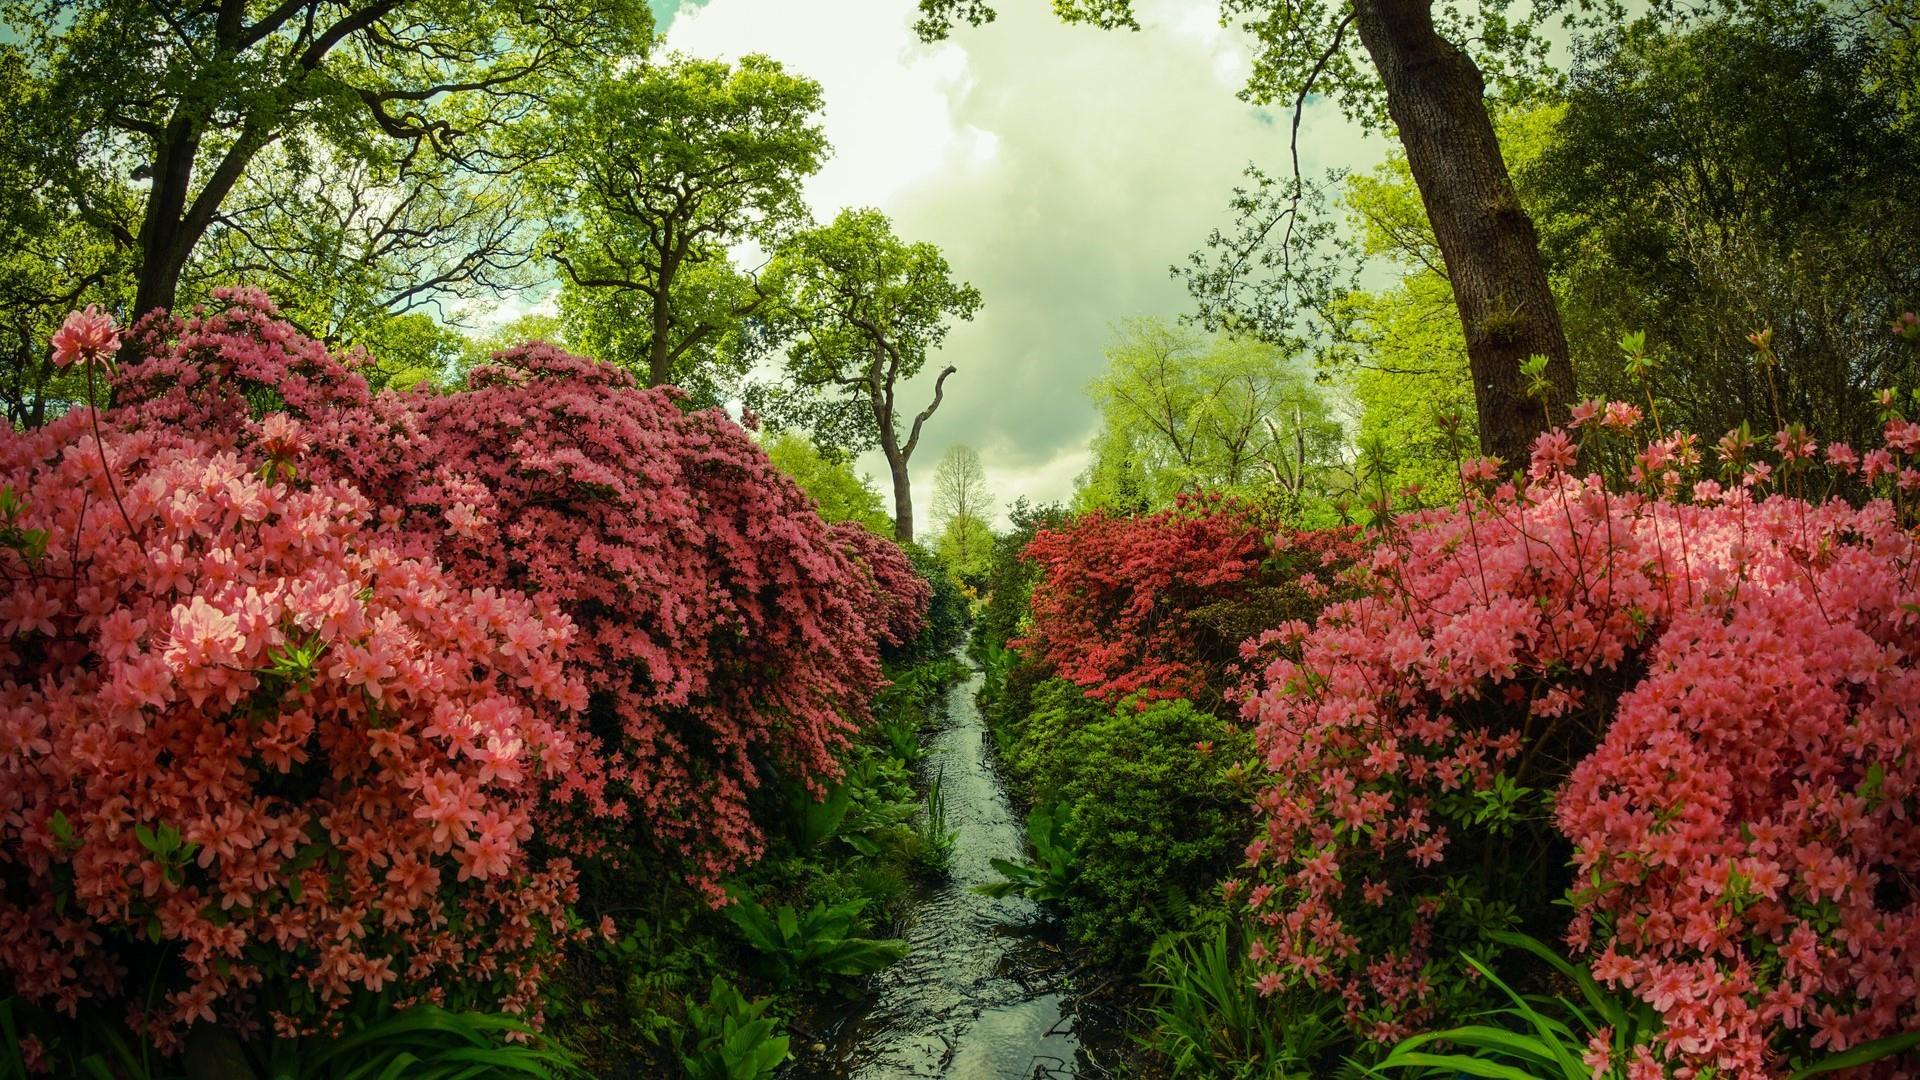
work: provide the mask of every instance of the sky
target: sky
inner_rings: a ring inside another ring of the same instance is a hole
[[[1286,117],[1239,101],[1248,50],[1217,23],[1217,0],[1143,0],[1139,34],[1060,25],[1044,0],[1001,0],[998,21],[980,28],[959,27],[947,42],[925,45],[914,37],[915,0],[684,0],[665,19],[667,49],[730,60],[759,51],[822,83],[832,159],[806,186],[810,207],[823,222],[847,206],[874,206],[889,214],[903,239],[937,243],[959,277],[980,288],[986,304],[972,322],[956,327],[924,376],[899,396],[909,417],[930,399],[932,374],[948,362],[957,368],[911,462],[917,516],[926,520],[935,465],[948,446],[961,441],[978,449],[997,500],[1065,501],[1088,460],[1087,444],[1098,422],[1084,387],[1104,369],[1103,351],[1117,322],[1138,315],[1177,316],[1187,309],[1184,288],[1167,273],[1215,227],[1230,224],[1226,200],[1249,161],[1277,169],[1286,164]],[[1368,168],[1385,154],[1385,143],[1348,125],[1329,102],[1314,102],[1303,124],[1304,165]],[[887,475],[876,451],[858,463],[873,478]]]

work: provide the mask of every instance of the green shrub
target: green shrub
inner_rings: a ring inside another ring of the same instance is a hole
[[[1124,702],[1111,709],[1087,699],[1079,688],[1058,679],[1034,687],[1025,716],[1002,726],[1010,733],[1002,748],[1010,769],[1035,804],[1056,806],[1074,859],[1074,883],[1065,904],[1071,936],[1107,962],[1137,960],[1161,934],[1191,926],[1189,907],[1206,902],[1212,886],[1238,865],[1247,837],[1250,793],[1243,761],[1252,754],[1251,736],[1184,701]]]
[[[883,650],[883,656],[889,664],[911,664],[944,658],[953,652],[965,639],[969,617],[969,602],[954,583],[937,554],[915,544],[906,544],[905,548],[916,572],[932,587],[932,595],[921,633],[905,646]]]

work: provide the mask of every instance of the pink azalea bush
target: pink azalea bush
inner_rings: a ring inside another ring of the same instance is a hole
[[[123,423],[163,422],[229,444],[251,441],[247,419],[271,408],[302,420],[310,434],[312,475],[350,481],[376,504],[380,533],[411,555],[436,559],[463,580],[527,594],[568,613],[579,627],[568,665],[591,693],[578,735],[586,749],[557,791],[553,836],[583,854],[619,856],[636,830],[650,850],[665,854],[718,899],[717,879],[758,852],[761,833],[747,809],[767,763],[812,784],[837,772],[836,760],[880,680],[873,640],[906,627],[891,611],[894,582],[864,572],[742,429],[718,411],[685,412],[672,389],[640,389],[628,373],[539,344],[510,350],[471,372],[460,393],[371,394],[346,363],[286,324],[258,292],[225,293],[226,308],[149,321],[136,330],[141,358],[116,377],[116,412]]]
[[[932,596],[932,585],[916,571],[905,550],[896,543],[854,522],[838,522],[829,527],[830,534],[871,579],[874,607],[867,620],[875,629],[877,639],[882,648],[899,648],[911,642],[921,631]]]
[[[581,707],[585,690],[559,660],[575,631],[569,620],[518,595],[466,586],[432,563],[403,556],[369,528],[366,498],[342,484],[282,480],[262,458],[134,432],[111,435],[105,443],[135,535],[110,506],[102,457],[76,413],[41,431],[0,439],[0,490],[6,493],[0,659],[0,963],[13,990],[73,1016],[85,1007],[120,1013],[164,1051],[195,1021],[223,1021],[246,1031],[264,1012],[287,1031],[302,1029],[357,993],[406,984],[409,995],[539,1016],[537,985],[554,944],[567,936],[574,872],[565,859],[537,857],[529,841],[542,786],[566,774],[579,752],[573,733],[554,721]],[[284,440],[297,429],[268,421]]]
[[[0,436],[0,937],[7,989],[62,1012],[122,1018],[166,1051],[196,1022],[295,1032],[326,1025],[366,994],[510,1011],[539,1022],[539,982],[572,930],[578,856],[631,866],[642,855],[707,887],[759,850],[747,799],[769,768],[821,785],[880,682],[878,644],[915,631],[925,589],[897,549],[834,533],[738,427],[717,411],[685,413],[672,390],[641,390],[622,372],[539,345],[501,353],[456,394],[371,394],[353,364],[287,325],[258,291],[227,290],[206,310],[150,316],[128,333],[109,410],[80,410],[41,430]],[[105,367],[123,343],[108,319],[91,311],[73,316],[54,345],[63,362]]]
[[[1708,1066],[1739,1077],[1779,1075],[1790,1054],[1839,1049],[1920,1025],[1920,672],[1920,562],[1909,520],[1920,428],[1892,419],[1885,448],[1865,455],[1782,431],[1768,461],[1738,432],[1719,444],[1720,480],[1707,478],[1690,436],[1638,440],[1634,406],[1587,403],[1574,411],[1575,429],[1542,436],[1523,484],[1497,484],[1491,461],[1462,466],[1471,495],[1460,504],[1384,523],[1365,567],[1365,595],[1330,606],[1315,625],[1285,624],[1246,646],[1267,665],[1246,703],[1268,766],[1247,878],[1229,887],[1262,929],[1252,951],[1265,992],[1302,984],[1340,995],[1358,1032],[1386,1042],[1458,1010],[1474,991],[1451,960],[1487,929],[1532,916],[1514,907],[1559,870],[1547,819],[1573,844],[1575,917],[1569,938],[1603,983],[1652,1003],[1662,1017],[1661,1062],[1680,1076]],[[1819,494],[1821,484],[1854,485],[1861,506]]]

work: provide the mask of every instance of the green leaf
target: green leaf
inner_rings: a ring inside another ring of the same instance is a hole
[[[1874,1040],[1822,1059],[1814,1064],[1792,1073],[1789,1080],[1799,1080],[1804,1077],[1854,1068],[1920,1047],[1920,1029]]]

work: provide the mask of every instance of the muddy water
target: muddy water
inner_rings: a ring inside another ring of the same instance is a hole
[[[928,779],[939,778],[947,805],[947,827],[956,834],[949,880],[926,895],[903,934],[912,946],[908,957],[875,976],[865,1011],[840,1023],[824,1054],[810,1054],[799,1076],[856,1080],[937,1077],[984,1080],[1103,1076],[1082,1051],[1074,1020],[1075,1010],[1058,950],[1043,939],[1041,911],[1023,897],[989,898],[974,891],[974,886],[999,880],[990,859],[1022,860],[1026,855],[1023,817],[1013,809],[991,759],[988,734],[974,699],[983,677],[977,672],[949,692],[942,724],[931,739],[922,766]]]

